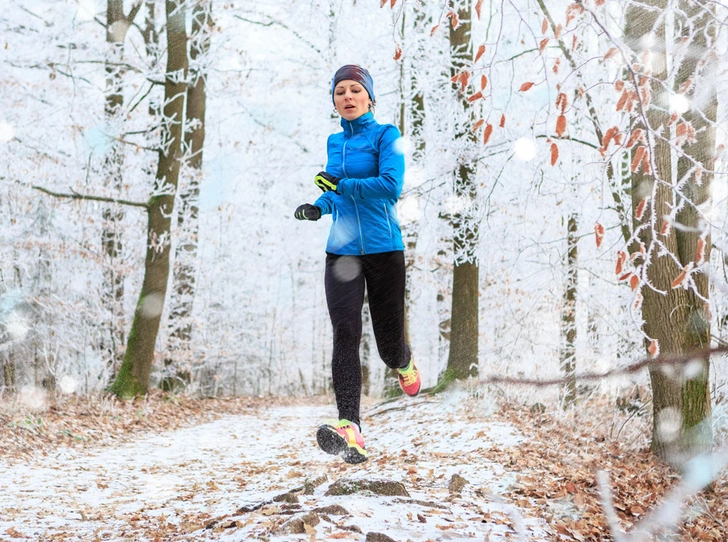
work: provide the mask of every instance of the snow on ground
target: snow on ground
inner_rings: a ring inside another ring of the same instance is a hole
[[[56,448],[51,454],[37,455],[23,464],[0,459],[0,536],[8,534],[16,540],[243,540],[247,539],[288,540],[364,539],[367,533],[382,533],[395,540],[512,539],[517,528],[527,540],[546,540],[548,530],[542,520],[528,517],[498,497],[516,480],[502,466],[487,460],[488,450],[516,448],[524,439],[512,425],[490,421],[491,406],[487,398],[468,397],[461,391],[434,397],[404,398],[365,409],[363,432],[371,458],[365,464],[352,466],[317,449],[314,429],[333,414],[333,407],[309,406],[270,406],[250,415],[229,416],[203,425],[139,438],[136,442],[115,447],[91,449]],[[400,482],[409,496],[382,496],[366,490],[344,495],[325,495],[337,482],[360,483],[364,481]]]

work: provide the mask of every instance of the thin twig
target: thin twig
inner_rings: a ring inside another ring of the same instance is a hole
[[[152,147],[141,145],[137,143],[130,141],[120,137],[110,137],[111,139],[126,145],[132,146],[138,149],[153,152],[158,152],[160,149],[157,147]]]
[[[538,138],[549,138],[555,140],[562,140],[575,142],[592,148],[598,150],[599,147],[590,142],[579,139],[569,136],[561,136],[544,134],[542,135],[538,135],[534,137]]]
[[[98,201],[102,202],[113,203],[129,206],[138,207],[148,209],[149,207],[147,203],[136,202],[122,199],[97,196],[80,194],[72,191],[71,193],[61,193],[55,192],[43,187],[35,185],[31,185],[31,188],[55,197],[82,200]]]
[[[248,19],[240,15],[234,15],[233,17],[242,21],[252,24],[268,27],[275,25],[281,26],[282,27],[290,32],[303,43],[312,49],[317,53],[321,54],[321,50],[312,43],[304,38],[303,36],[294,29],[281,22],[277,20],[272,19],[267,22],[257,21],[250,19]]]
[[[684,365],[694,360],[705,359],[712,355],[728,353],[728,346],[718,346],[713,348],[700,350],[678,355],[663,355],[653,358],[645,358],[623,368],[617,368],[601,373],[586,373],[574,375],[570,377],[582,381],[601,380],[614,376],[634,373],[646,367],[654,368],[664,366]],[[538,379],[503,377],[494,375],[480,380],[480,384],[512,384],[542,387],[558,385],[562,385],[568,381],[566,377],[550,379]]]

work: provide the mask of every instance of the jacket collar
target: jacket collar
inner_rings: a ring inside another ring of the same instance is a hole
[[[375,122],[372,112],[368,112],[363,115],[351,121],[346,120],[342,117],[340,122],[344,132],[345,136],[349,137],[357,133],[359,133],[367,127]]]

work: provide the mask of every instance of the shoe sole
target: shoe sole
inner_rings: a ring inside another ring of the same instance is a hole
[[[321,425],[317,431],[317,442],[320,448],[325,452],[332,455],[338,455],[347,449],[347,444],[344,438],[339,435],[335,430],[326,425]]]
[[[362,454],[355,448],[349,447],[345,439],[332,428],[326,425],[321,425],[317,431],[317,442],[320,448],[325,452],[332,455],[339,455],[346,463],[353,464],[357,464],[367,461],[367,456]]]

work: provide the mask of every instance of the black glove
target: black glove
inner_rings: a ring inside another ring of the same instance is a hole
[[[315,177],[314,182],[324,193],[328,191],[333,191],[337,193],[337,185],[340,179],[331,175],[324,171],[320,171]]]
[[[313,205],[307,203],[300,206],[295,210],[294,217],[299,220],[306,220],[315,221],[321,218],[321,212],[319,208]]]

